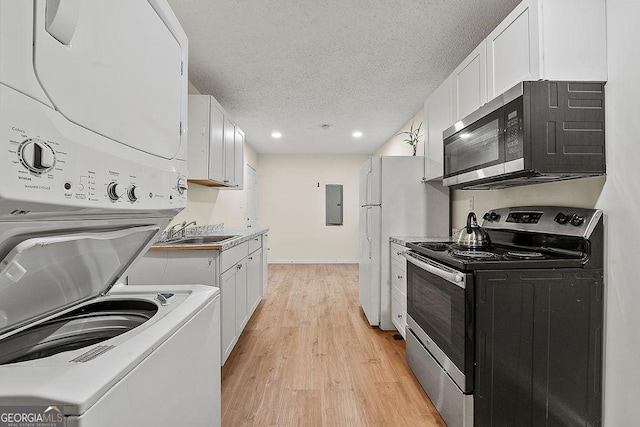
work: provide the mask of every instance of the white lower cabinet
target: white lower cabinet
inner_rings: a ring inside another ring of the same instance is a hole
[[[262,249],[260,248],[251,253],[248,257],[246,262],[247,282],[247,303],[249,312],[253,313],[257,307],[263,296],[262,275],[263,266],[262,265]]]
[[[391,242],[390,246],[391,272],[392,294],[391,307],[392,321],[402,336],[406,339],[406,315],[407,309],[406,286],[407,282],[406,273],[406,260],[401,254],[409,249],[404,246]]]
[[[221,362],[223,365],[238,339],[236,324],[236,272],[233,268],[220,276],[221,310]]]
[[[219,287],[221,298],[220,320],[221,328],[221,361],[224,365],[249,320],[262,298],[265,285],[266,258],[263,246],[263,236],[259,235],[221,252],[217,250],[150,250],[128,273],[127,284],[148,284],[152,285],[165,284],[177,285],[186,284],[202,284]]]
[[[406,296],[397,291],[398,290],[392,289],[392,303],[391,308],[392,316],[392,320],[401,335],[406,339]]]
[[[236,328],[239,336],[249,320],[249,313],[247,295],[247,258],[245,257],[236,267],[236,322]]]
[[[223,365],[229,356],[248,321],[251,314],[248,309],[247,290],[247,277],[248,243],[245,242],[241,244],[222,252],[220,261],[222,272],[220,276],[220,281],[222,312],[221,326],[222,328],[222,352],[221,359]]]
[[[261,295],[264,295],[268,281],[268,262],[267,264],[268,256],[268,234],[262,234],[262,246],[261,250],[262,254],[262,274],[261,283],[262,281]]]

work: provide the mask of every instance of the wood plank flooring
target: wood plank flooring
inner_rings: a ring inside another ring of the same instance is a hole
[[[358,264],[287,265],[269,265],[268,287],[265,295],[222,370],[222,422],[223,426],[412,426],[441,426],[445,424],[406,365],[404,340],[393,340],[394,332],[385,332],[369,326],[358,302]]]

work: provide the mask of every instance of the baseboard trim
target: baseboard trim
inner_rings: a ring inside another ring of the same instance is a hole
[[[356,264],[360,261],[356,260],[268,260],[268,264]]]

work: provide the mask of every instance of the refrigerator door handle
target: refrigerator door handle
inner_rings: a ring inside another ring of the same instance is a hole
[[[371,168],[367,171],[366,186],[366,205],[370,205],[371,203],[371,180],[372,170]]]
[[[370,226],[371,220],[370,222],[371,211],[371,207],[367,207],[366,222],[366,238],[368,242],[368,249],[369,254],[368,256],[370,260],[372,256],[371,251],[371,239]]]

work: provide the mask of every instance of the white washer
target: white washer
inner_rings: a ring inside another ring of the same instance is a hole
[[[179,425],[200,426],[219,425],[220,409],[220,310],[218,289],[202,285],[180,286],[127,286],[120,284],[103,288],[110,277],[119,276],[131,258],[158,230],[152,226],[142,226],[112,231],[85,231],[26,239],[17,244],[0,263],[0,333],[0,404],[24,406],[55,405],[65,416],[67,426],[174,426]]]
[[[161,231],[186,204],[187,37],[165,0],[115,0],[96,2],[69,0],[1,0],[0,9],[0,413],[8,406],[41,406],[62,416],[67,426],[220,426],[219,292],[216,288],[197,286],[125,286],[118,281],[147,249]]]

